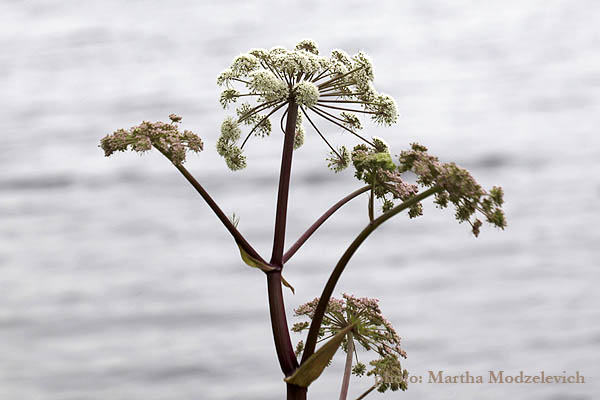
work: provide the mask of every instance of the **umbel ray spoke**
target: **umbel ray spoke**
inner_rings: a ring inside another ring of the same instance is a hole
[[[262,124],[273,114],[281,108],[287,104],[288,103],[283,103],[281,104],[275,108],[268,114],[259,121],[248,134],[244,140],[240,147],[243,150],[244,146],[249,139],[253,132]]]
[[[288,109],[286,109],[282,115],[280,122],[280,126],[281,130],[285,135],[285,129],[283,123],[284,125],[284,120],[288,112]]]
[[[353,73],[358,71],[364,67],[362,64],[361,66],[350,71],[337,77],[323,83],[319,85],[318,86],[319,89],[324,88],[330,86],[335,82]]]
[[[272,106],[273,106],[282,101],[282,99],[278,99],[269,102],[258,105],[251,109],[243,115],[237,120],[238,124],[242,122],[252,116],[252,115]]]
[[[313,107],[309,108],[317,114],[323,118],[331,122],[345,130],[351,133],[360,139],[367,143],[373,147],[375,147],[374,143],[366,139],[352,130],[339,123],[332,118],[329,117],[322,112],[318,110]]]
[[[341,159],[342,157],[339,153],[327,140],[317,127],[313,122],[309,115],[306,112],[303,107],[300,107],[302,112],[304,114],[311,125],[323,140],[331,150],[333,152]]]
[[[323,101],[320,100],[317,104],[318,106],[329,108],[343,111],[347,111],[360,113],[367,114],[377,114],[377,112],[363,110],[357,109],[352,109],[334,106],[329,105],[327,104],[323,104]],[[371,104],[369,103],[362,103],[365,104]]]
[[[319,100],[318,104],[319,103],[340,103],[359,104],[372,105],[376,105],[375,103],[363,101],[361,100]]]

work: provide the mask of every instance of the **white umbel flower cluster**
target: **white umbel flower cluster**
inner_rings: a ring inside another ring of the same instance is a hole
[[[311,107],[315,105],[319,99],[319,91],[317,87],[314,83],[307,81],[302,81],[296,85],[293,92],[296,102],[301,106],[307,107]]]
[[[232,170],[237,170],[245,168],[246,164],[245,156],[243,156],[240,148],[236,144],[241,135],[241,130],[233,117],[227,117],[223,122],[221,126],[221,135],[217,142],[217,150],[218,154],[224,157],[228,166]]]
[[[372,62],[362,51],[351,57],[342,50],[333,50],[329,57],[320,55],[316,43],[310,40],[302,40],[291,50],[281,47],[269,49],[254,49],[235,58],[230,67],[217,77],[217,84],[225,87],[220,97],[220,103],[225,109],[233,104],[238,105],[235,111],[236,117],[228,117],[223,124],[221,136],[216,147],[231,169],[243,169],[246,164],[243,148],[252,135],[264,137],[270,135],[272,128],[271,117],[279,111],[281,115],[280,127],[284,130],[284,121],[290,105],[299,108],[295,132],[294,148],[299,148],[304,141],[305,130],[300,117],[305,116],[309,124],[330,148],[332,156],[328,160],[336,172],[348,164],[348,152],[332,146],[316,124],[316,120],[325,120],[373,146],[374,144],[357,133],[363,127],[357,114],[367,114],[378,124],[390,125],[396,122],[398,116],[395,101],[389,96],[377,93],[372,84],[374,77]],[[242,124],[250,127],[240,144]],[[243,97],[248,100],[239,102]]]
[[[259,100],[268,101],[266,102],[275,101],[287,97],[289,91],[287,84],[278,78],[270,71],[266,71],[253,71],[249,76],[250,80],[248,87],[251,91],[251,92],[259,94]]]

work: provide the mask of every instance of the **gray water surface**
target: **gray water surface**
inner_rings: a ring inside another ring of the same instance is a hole
[[[600,4],[595,1],[430,1],[330,2],[48,1],[3,1],[0,5],[0,307],[0,400],[282,399],[284,387],[274,351],[268,316],[264,275],[243,265],[235,244],[198,196],[161,155],[119,154],[106,160],[97,145],[103,135],[145,120],[165,120],[172,111],[183,116],[184,127],[198,133],[206,142],[206,151],[189,159],[188,166],[227,212],[241,216],[240,229],[264,255],[271,246],[281,135],[249,143],[247,170],[232,174],[213,150],[224,111],[219,106],[215,78],[237,54],[255,47],[292,46],[302,38],[314,38],[325,53],[335,48],[368,53],[374,60],[377,88],[396,97],[402,117],[395,127],[383,130],[366,123],[369,134],[385,137],[396,154],[414,140],[426,145],[443,160],[466,166],[485,187],[504,186],[509,227],[503,232],[486,227],[478,240],[454,220],[452,211],[427,206],[423,217],[412,221],[400,215],[371,236],[352,261],[337,290],[380,299],[383,311],[396,327],[409,357],[404,364],[413,375],[424,375],[425,383],[411,385],[406,393],[371,394],[371,398],[446,399],[595,399],[600,388],[600,290],[600,215],[599,140],[600,110]],[[288,264],[285,276],[296,287],[296,295],[285,292],[288,311],[318,295],[336,259],[367,221],[365,197],[346,205]],[[327,148],[309,129],[306,145],[295,154],[290,203],[288,245],[333,202],[360,186],[349,171],[337,175],[326,169]],[[585,375],[585,385],[472,384],[427,384],[429,370],[487,376],[489,371]],[[343,359],[339,354],[333,366],[309,389],[312,399],[337,399]],[[353,399],[371,384],[368,377],[351,382]],[[331,127],[328,132],[337,144],[355,143]]]

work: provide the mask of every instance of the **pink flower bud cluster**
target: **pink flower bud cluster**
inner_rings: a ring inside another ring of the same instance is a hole
[[[401,152],[399,156],[400,165],[398,169],[400,173],[411,171],[417,175],[417,182],[423,186],[428,187],[437,186],[443,190],[435,195],[435,203],[441,208],[446,208],[450,202],[454,205],[456,212],[456,219],[461,223],[467,221],[472,227],[472,231],[475,236],[479,235],[482,221],[472,216],[477,212],[481,213],[490,224],[502,229],[506,226],[506,220],[502,209],[503,199],[503,190],[499,187],[494,187],[488,192],[479,185],[466,169],[461,168],[454,163],[441,163],[438,158],[427,153],[427,148],[414,142],[410,150]]]
[[[331,298],[328,304],[319,333],[319,338],[324,340],[334,335],[349,325],[355,323],[355,327],[352,331],[354,341],[367,351],[373,350],[379,355],[379,359],[371,362],[373,369],[369,371],[368,375],[375,374],[381,378],[379,374],[385,370],[388,380],[393,373],[399,376],[394,377],[404,382],[405,370],[399,369],[398,375],[399,357],[406,358],[406,353],[400,347],[401,339],[391,324],[382,314],[377,299],[367,298],[360,298],[344,293],[342,299]],[[296,317],[307,317],[310,321],[314,316],[320,298],[316,298],[311,301],[298,307],[294,311]],[[292,331],[299,332],[309,329],[310,323],[306,321],[293,324]],[[367,366],[359,362],[353,369],[354,374],[360,376],[364,374]],[[304,343],[300,341],[296,349],[297,355],[304,350]],[[346,352],[348,348],[347,336],[342,343],[342,347]],[[390,362],[395,359],[395,363]]]
[[[187,151],[191,151],[197,153],[203,150],[203,142],[197,135],[188,130],[180,132],[177,124],[181,122],[181,117],[174,114],[169,115],[171,123],[159,122],[152,122],[144,121],[139,125],[126,129],[119,129],[112,134],[108,135],[101,139],[100,146],[104,151],[107,157],[118,151],[125,151],[129,149],[141,153],[149,151],[153,146],[167,156],[174,164],[179,165],[185,161]]]

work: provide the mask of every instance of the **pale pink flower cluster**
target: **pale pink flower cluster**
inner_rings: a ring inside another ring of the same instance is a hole
[[[460,167],[453,163],[441,163],[437,157],[428,154],[425,146],[413,143],[410,150],[401,152],[399,156],[400,165],[398,169],[400,173],[411,171],[418,176],[417,183],[427,187],[437,186],[443,190],[435,195],[435,203],[442,208],[447,207],[449,203],[453,204],[456,210],[456,217],[459,222],[468,222],[472,227],[473,235],[478,236],[483,222],[473,216],[477,211],[491,224],[502,229],[507,225],[504,213],[501,207],[503,203],[503,190],[499,187],[494,187],[488,192],[479,185],[467,170]]]
[[[179,165],[185,161],[187,151],[191,151],[197,153],[203,150],[203,142],[197,135],[188,130],[180,132],[177,124],[181,121],[181,117],[174,114],[169,115],[171,123],[159,122],[152,122],[144,121],[140,124],[129,129],[119,129],[112,134],[108,135],[101,139],[100,146],[104,151],[107,157],[118,151],[125,151],[128,149],[141,153],[149,151],[153,146],[167,156],[174,164]]]
[[[391,324],[382,314],[377,299],[363,297],[359,298],[345,293],[342,299],[331,298],[329,302],[324,316],[319,335],[323,340],[334,335],[350,324],[356,323],[353,333],[354,339],[366,350],[374,350],[382,356],[393,354],[406,358],[406,353],[400,348],[400,338]],[[312,320],[320,298],[316,298],[311,301],[298,307],[294,311],[296,317],[306,317]],[[299,332],[309,328],[309,323],[304,321],[293,324],[292,331]],[[343,348],[347,345],[344,341]]]
[[[418,193],[418,186],[404,181],[399,173],[395,171],[393,172],[385,170],[380,169],[378,172],[383,175],[383,179],[379,179],[382,185],[386,187],[391,194],[397,199],[406,200],[410,198]]]

